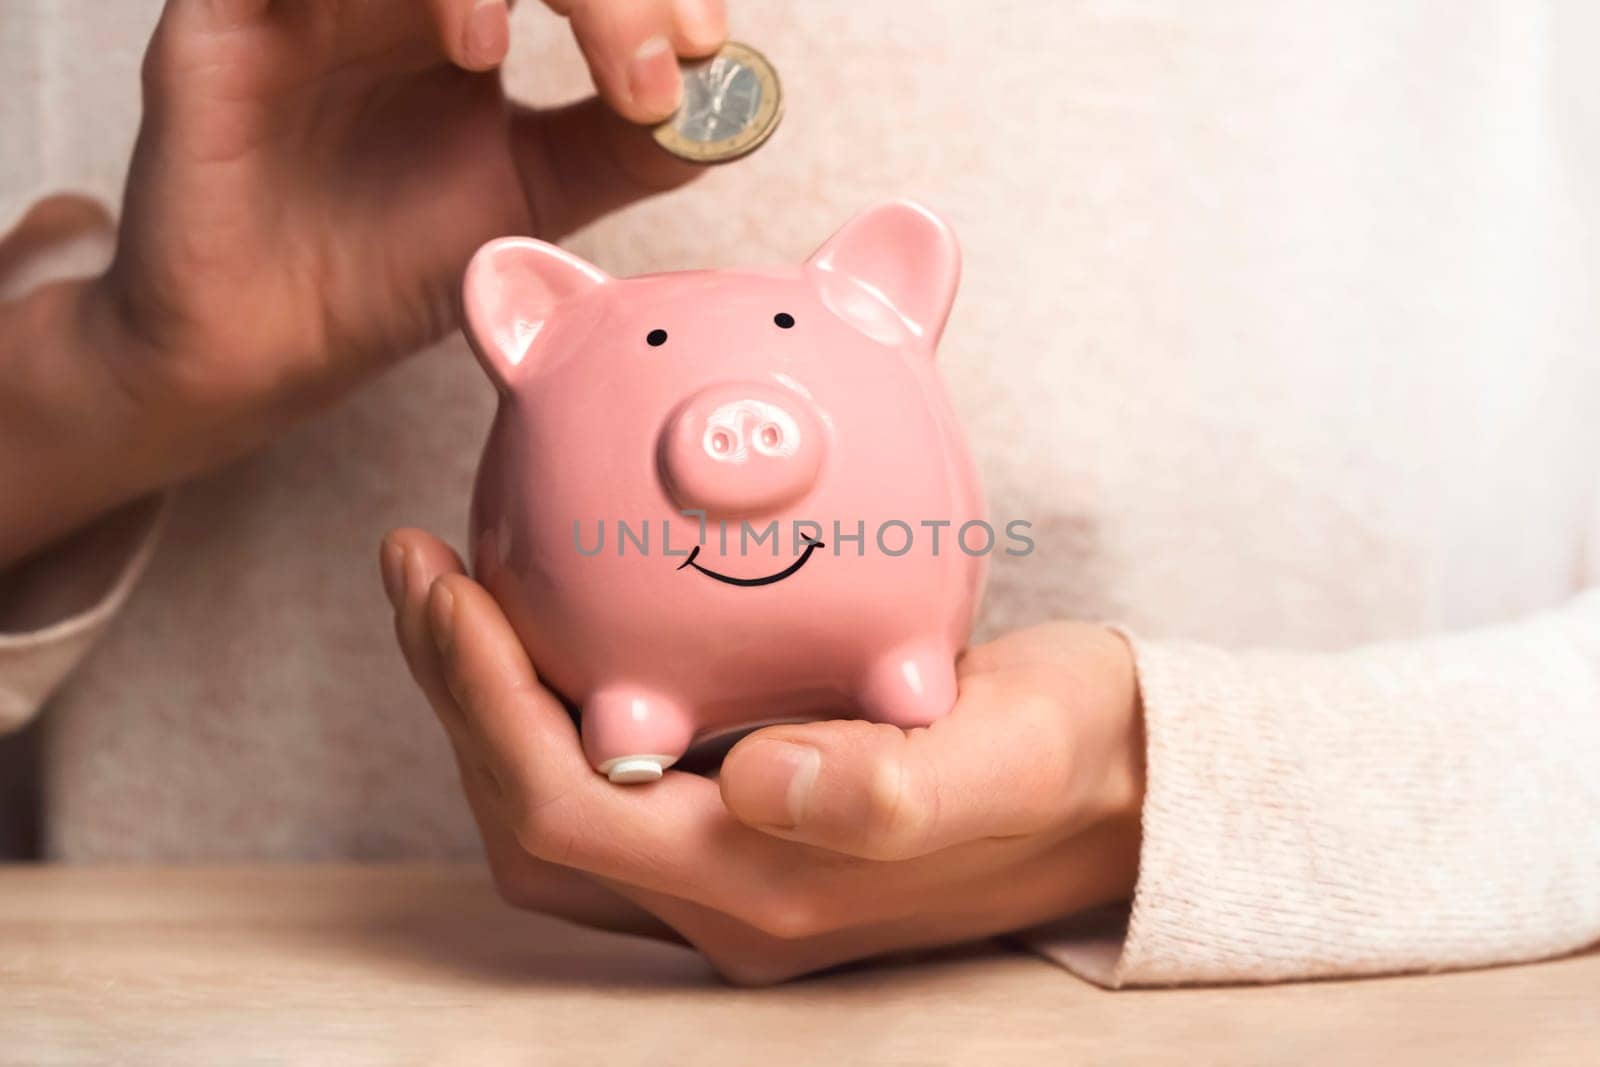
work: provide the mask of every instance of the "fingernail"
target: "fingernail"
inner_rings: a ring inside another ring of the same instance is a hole
[[[629,91],[642,119],[646,121],[666,118],[678,108],[682,90],[681,79],[674,50],[666,37],[656,36],[648,39],[640,45],[629,66]]]
[[[404,561],[402,571],[402,597],[408,596],[412,590],[422,590],[425,599],[434,578],[427,573],[426,566],[421,552],[407,550],[404,554]]]
[[[509,46],[509,14],[504,0],[478,0],[468,17],[465,34],[464,51],[467,64],[474,69],[486,69],[497,65],[502,61]]]
[[[386,593],[393,607],[398,610],[402,603],[405,587],[405,550],[403,546],[386,538],[381,548],[380,561],[382,578]]]
[[[758,741],[742,756],[741,761],[754,760],[758,773],[741,777],[736,803],[738,815],[747,822],[791,830],[800,824],[820,769],[821,757],[818,750],[807,745],[781,741]]]
[[[447,585],[436,581],[430,592],[429,603],[430,628],[438,651],[447,657],[452,652],[454,640],[454,615],[455,607],[453,593]]]
[[[726,20],[721,0],[675,0],[675,21],[680,35],[693,54],[700,55],[710,53],[721,45],[726,34]]]

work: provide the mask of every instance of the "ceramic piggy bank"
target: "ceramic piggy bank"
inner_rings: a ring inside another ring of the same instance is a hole
[[[474,572],[502,605],[546,683],[580,707],[582,744],[593,767],[620,783],[658,779],[697,739],[763,722],[851,716],[911,728],[945,715],[957,696],[953,662],[969,635],[991,536],[973,463],[934,364],[934,351],[957,289],[960,255],[948,226],[920,206],[896,200],[858,215],[802,265],[774,269],[701,271],[616,279],[557,247],[529,238],[503,238],[481,248],[468,267],[464,287],[465,329],[501,400],[478,474],[471,535]]]

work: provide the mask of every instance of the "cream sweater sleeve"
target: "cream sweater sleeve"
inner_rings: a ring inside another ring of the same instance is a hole
[[[1191,643],[1134,639],[1147,721],[1148,782],[1139,883],[1127,921],[1082,922],[1034,933],[1032,946],[1092,980],[1112,986],[1272,980],[1457,968],[1538,958],[1574,951],[1600,940],[1600,590],[1592,590],[1562,608],[1511,624],[1412,642],[1379,644],[1334,654],[1223,650]]]
[[[157,541],[164,510],[164,498],[147,498],[121,509],[0,576],[0,734],[24,726],[87,653],[121,607],[137,581]]]

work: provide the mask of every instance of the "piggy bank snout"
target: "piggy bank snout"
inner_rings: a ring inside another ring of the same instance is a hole
[[[807,402],[796,396],[765,385],[735,383],[707,388],[682,403],[665,424],[660,441],[659,462],[665,489],[681,509],[704,511],[708,516],[737,517],[763,514],[786,506],[807,493],[816,482],[824,453],[823,428]]]

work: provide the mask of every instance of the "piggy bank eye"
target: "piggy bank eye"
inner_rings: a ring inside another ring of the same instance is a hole
[[[785,312],[781,312],[774,316],[774,321],[777,326],[783,329],[791,329],[795,324],[795,320],[793,316]]]
[[[646,340],[649,345],[653,347],[658,347],[664,344],[668,340],[668,335],[666,331],[658,328],[651,331],[647,334]]]

